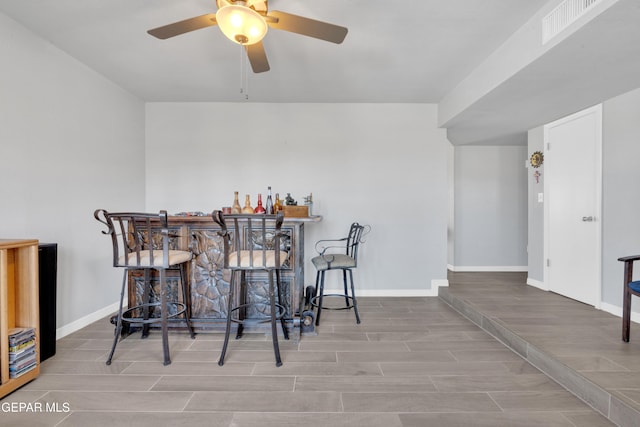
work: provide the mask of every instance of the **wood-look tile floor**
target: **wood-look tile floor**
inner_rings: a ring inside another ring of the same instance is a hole
[[[358,298],[362,323],[356,326],[352,311],[324,311],[317,336],[304,336],[298,341],[280,341],[284,365],[275,368],[270,338],[256,333],[231,342],[224,367],[216,365],[223,337],[221,333],[199,333],[193,341],[186,333],[174,332],[170,334],[172,365],[163,366],[158,332],[143,341],[135,333],[120,343],[111,367],[104,364],[114,330],[106,318],[58,341],[56,355],[42,363],[41,377],[0,401],[0,407],[8,410],[11,402],[40,402],[59,408],[59,412],[23,412],[1,411],[1,426],[157,426],[174,425],[207,426],[406,426],[521,426],[544,427],[608,426],[609,421],[458,313],[437,297],[426,298]]]
[[[521,354],[586,400],[620,426],[640,427],[640,325],[636,323],[631,324],[631,342],[625,343],[621,340],[622,328],[621,318],[571,299],[526,285],[526,273],[449,273],[450,286],[441,291],[463,303],[471,318],[495,336],[500,338]],[[477,322],[477,315],[482,316],[482,322]]]

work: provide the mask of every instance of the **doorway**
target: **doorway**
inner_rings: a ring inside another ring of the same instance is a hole
[[[544,280],[547,288],[551,291],[599,308],[601,297],[601,242],[602,132],[602,105],[597,105],[544,126],[545,144],[545,158],[544,203],[545,223],[544,227],[545,253]]]

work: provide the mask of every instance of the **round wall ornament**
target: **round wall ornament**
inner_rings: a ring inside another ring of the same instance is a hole
[[[543,163],[544,159],[544,154],[540,151],[536,151],[531,155],[530,159],[530,163],[532,167],[536,168],[540,167]]]

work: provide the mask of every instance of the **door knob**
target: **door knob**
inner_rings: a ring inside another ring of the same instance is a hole
[[[593,216],[584,216],[583,218],[582,216],[582,221],[586,222],[590,222],[594,221],[594,220]]]

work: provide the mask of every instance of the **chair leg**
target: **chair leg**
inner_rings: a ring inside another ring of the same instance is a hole
[[[622,335],[622,339],[625,343],[630,341],[630,325],[631,309],[631,305],[632,295],[628,286],[630,284],[626,282],[624,286],[623,303],[623,312]]]
[[[315,296],[318,296],[319,287],[320,271],[317,271],[315,285]]]
[[[150,269],[144,269],[144,280],[142,300],[143,306],[143,319],[148,321],[150,314],[149,315],[150,308],[150,304],[149,306],[152,290]],[[147,338],[149,335],[150,327],[150,323],[143,323],[141,338]]]
[[[349,273],[351,285],[351,289],[352,303],[354,310],[356,318],[357,324],[361,323],[360,319],[357,305],[357,301],[355,292],[352,271],[353,270],[349,269]]]
[[[122,329],[122,325],[123,305],[125,289],[128,275],[128,272],[125,268],[124,274],[121,292],[119,308],[117,318],[116,327],[114,331],[114,339],[112,347],[106,362],[106,365],[110,365],[115,351],[115,349],[119,340]]]
[[[275,298],[275,293],[273,275],[274,274],[273,270],[269,270],[269,291],[270,307],[271,327],[272,339],[276,364],[279,368],[282,364],[279,348],[278,338],[277,333],[277,322]]]
[[[164,357],[164,361],[163,363],[165,366],[171,364],[169,349],[168,336],[168,312],[169,310],[167,302],[167,291],[166,274],[164,269],[160,269],[160,278],[161,316],[162,342],[163,351]]]
[[[630,290],[629,285],[633,280],[633,261],[626,261],[624,264],[624,272],[623,295],[623,313],[622,334],[622,338],[623,342],[629,342],[630,334],[630,327],[631,305],[632,296]]]
[[[219,366],[223,366],[229,340],[230,333],[231,327],[231,319],[233,306],[234,292],[235,280],[236,272],[232,271],[229,286],[227,315],[225,335],[223,346],[220,357],[218,363]]]
[[[320,275],[320,285],[319,294],[317,294],[318,298],[316,322],[315,321],[316,326],[319,326],[321,314],[322,312],[323,298],[324,290],[324,284],[325,270],[318,272]]]
[[[183,297],[183,301],[185,305],[185,310],[184,315],[186,324],[190,333],[191,338],[194,339],[195,337],[195,333],[193,327],[191,323],[191,306],[190,289],[188,289],[188,282],[186,279],[186,268],[185,263],[180,265],[181,282]]]
[[[235,339],[240,339],[243,334],[244,326],[243,322],[246,318],[247,287],[246,278],[246,273],[243,269],[240,274],[240,282],[239,303],[240,309],[238,310],[238,314],[240,322],[237,324],[236,335]]]
[[[276,277],[276,281],[278,300],[277,302],[285,308],[280,319],[283,335],[285,340],[289,340],[289,336],[286,324],[285,313],[286,315],[286,306],[282,303],[283,299],[282,294],[282,290],[280,276],[280,270],[275,270]]]
[[[347,280],[347,271],[348,270],[344,269],[342,270],[343,276],[344,295],[345,297],[345,305],[348,309],[350,307],[349,296]]]

